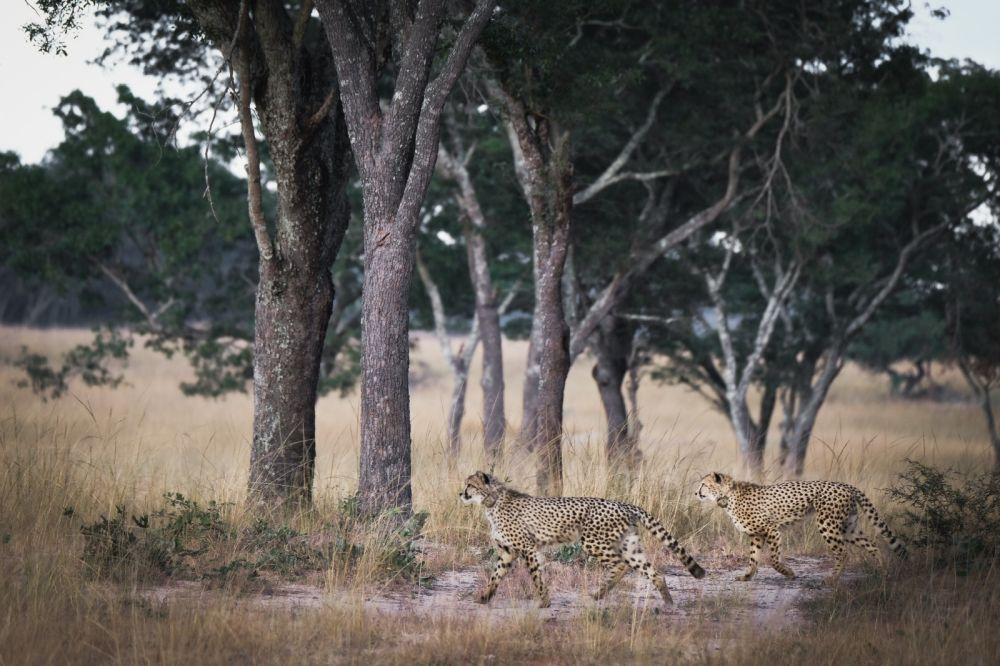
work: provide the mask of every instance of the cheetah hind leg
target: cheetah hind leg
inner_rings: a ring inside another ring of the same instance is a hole
[[[591,595],[596,600],[600,600],[606,596],[620,581],[624,575],[628,572],[629,568],[628,564],[618,556],[617,562],[612,561],[608,563],[609,569],[609,573],[607,578],[597,591]]]
[[[665,605],[672,605],[673,601],[665,581],[648,560],[643,550],[637,534],[627,538],[625,542],[624,557],[629,567],[633,570],[646,576],[653,584],[660,593]]]

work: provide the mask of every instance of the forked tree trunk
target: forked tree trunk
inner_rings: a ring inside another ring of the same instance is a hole
[[[361,514],[372,516],[387,512],[409,513],[412,508],[408,363],[408,296],[414,263],[415,235],[421,208],[437,159],[442,109],[467,60],[472,47],[493,13],[495,0],[478,0],[460,27],[435,77],[431,75],[446,9],[444,0],[424,0],[418,3],[369,4],[339,0],[315,0],[331,45],[342,93],[342,101],[354,156],[361,177],[364,208],[364,247],[365,275],[363,291],[361,446],[358,494]],[[395,76],[391,98],[382,100],[383,75],[390,72]]]
[[[194,0],[188,5],[204,32],[236,71],[239,82],[238,109],[246,156],[249,215],[260,258],[255,311],[253,439],[250,458],[249,499],[271,507],[311,501],[315,454],[315,407],[322,349],[334,296],[330,273],[350,217],[345,190],[349,174],[347,134],[337,97],[338,89],[329,44],[320,34],[305,39],[305,22],[297,30],[283,4]],[[278,213],[269,226],[263,212],[260,161],[251,110],[253,103],[267,142],[277,182]]]

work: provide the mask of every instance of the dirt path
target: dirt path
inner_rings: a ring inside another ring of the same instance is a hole
[[[448,615],[502,620],[509,617],[529,616],[548,621],[564,621],[598,609],[631,606],[641,613],[662,613],[674,621],[740,621],[772,627],[792,625],[802,620],[800,604],[825,592],[821,579],[830,572],[830,560],[822,557],[794,556],[786,560],[799,576],[791,581],[763,565],[752,582],[735,581],[742,568],[720,563],[707,563],[708,577],[697,581],[678,566],[661,567],[674,600],[673,606],[664,609],[657,593],[645,578],[628,575],[607,599],[597,603],[585,592],[596,588],[604,572],[595,567],[586,568],[551,562],[544,569],[550,590],[551,608],[539,609],[533,597],[530,580],[522,566],[505,579],[497,596],[488,607],[474,602],[475,591],[485,583],[486,573],[482,568],[470,567],[448,571],[437,576],[428,587],[397,589],[377,589],[354,592],[327,590],[321,586],[308,584],[283,584],[265,592],[241,596],[239,601],[275,611],[282,610],[298,612],[330,606],[362,605],[366,611],[380,614],[433,615]],[[181,602],[203,603],[219,597],[222,592],[207,589],[199,583],[181,582],[146,590],[143,595],[148,601],[158,604]],[[859,577],[859,572],[848,570],[843,580]]]

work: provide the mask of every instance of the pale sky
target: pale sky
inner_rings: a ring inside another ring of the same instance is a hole
[[[28,43],[21,26],[37,17],[26,0],[2,0],[4,5],[0,10],[0,87],[7,93],[0,109],[0,150],[12,150],[20,154],[24,162],[37,162],[62,139],[61,124],[50,112],[61,96],[76,88],[93,97],[102,109],[115,109],[115,84],[126,83],[141,97],[150,98],[160,82],[127,65],[106,69],[89,63],[103,51],[102,31],[90,20],[85,28],[68,41],[69,56],[44,55]],[[970,58],[984,65],[1000,69],[1000,0],[913,0],[916,16],[910,25],[910,40],[937,56],[948,58]],[[951,16],[942,22],[929,17],[928,5],[935,7],[943,5],[951,9]]]

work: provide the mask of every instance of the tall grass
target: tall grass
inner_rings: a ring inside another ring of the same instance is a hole
[[[153,604],[138,594],[142,572],[107,579],[81,558],[86,546],[79,527],[125,507],[129,515],[151,514],[164,507],[163,493],[176,492],[203,504],[213,499],[222,506],[220,520],[240,536],[261,517],[243,510],[252,403],[244,394],[213,401],[182,396],[177,387],[188,371],[184,364],[139,349],[127,369],[127,385],[112,391],[73,385],[72,394],[47,403],[15,385],[15,370],[0,366],[0,663],[124,662],[266,663],[284,659],[321,662],[454,663],[533,660],[556,663],[661,662],[672,657],[704,662],[847,661],[938,663],[950,655],[976,664],[998,647],[985,628],[997,625],[996,572],[988,567],[964,578],[936,569],[928,575],[915,563],[901,579],[845,589],[812,610],[813,623],[802,629],[762,634],[759,627],[690,623],[678,628],[629,608],[612,608],[553,625],[526,618],[502,622],[483,618],[374,616],[352,601],[333,603],[306,613],[267,612],[240,597],[246,581],[224,587],[219,596],[194,606]],[[739,471],[735,446],[726,421],[697,396],[681,388],[645,383],[640,392],[644,464],[631,486],[609,482],[602,454],[603,417],[585,358],[571,371],[566,400],[566,493],[615,497],[641,504],[660,517],[697,555],[743,553],[746,549],[723,516],[694,502],[695,481],[708,470]],[[956,469],[985,468],[991,460],[974,405],[888,402],[884,382],[850,367],[836,385],[817,426],[806,477],[842,479],[860,486],[880,505],[906,457]],[[479,378],[472,373],[461,460],[449,466],[444,438],[449,376],[435,344],[420,340],[414,355],[416,381],[412,391],[415,509],[429,513],[422,537],[438,545],[426,565],[433,572],[479,562],[489,540],[482,514],[456,501],[462,478],[486,465],[478,432]],[[350,543],[361,546],[357,558],[330,556],[311,581],[360,595],[386,583],[386,544],[393,539],[393,524],[360,527],[347,524],[344,501],[356,488],[358,403],[354,395],[325,397],[318,403],[316,500],[314,509],[288,519],[288,527],[304,535],[346,528]],[[0,356],[14,356],[22,344],[53,355],[82,340],[86,332],[0,328]],[[517,424],[525,345],[514,341],[505,347],[508,419]],[[533,461],[513,448],[495,472],[524,490],[533,490]],[[797,528],[788,536],[792,552],[823,550],[812,528]],[[238,539],[220,542],[217,563],[232,560],[244,546]]]

